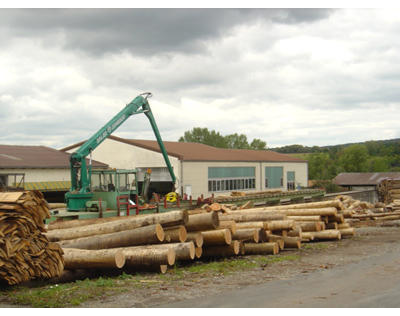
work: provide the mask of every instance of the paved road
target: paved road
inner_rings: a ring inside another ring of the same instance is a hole
[[[384,252],[370,257],[360,262],[311,273],[298,275],[292,279],[271,281],[262,285],[252,286],[233,291],[222,293],[216,296],[199,298],[163,305],[155,307],[222,307],[228,308],[235,307],[253,307],[262,308],[285,307],[356,307],[360,308],[367,307],[379,308],[384,307],[396,308],[400,307],[400,243],[394,243]]]

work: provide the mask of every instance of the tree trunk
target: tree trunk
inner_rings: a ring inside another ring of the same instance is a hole
[[[321,216],[317,216],[319,215],[315,216],[288,216],[287,218],[288,220],[292,220],[301,222],[320,221],[321,221]]]
[[[314,240],[340,240],[341,238],[341,234],[339,230],[323,230],[325,231],[315,232],[310,232],[307,234],[311,234],[314,238]]]
[[[283,237],[278,235],[275,235],[271,234],[273,235],[268,235],[267,238],[268,238],[268,242],[274,242],[278,244],[280,250],[283,250],[285,245]]]
[[[203,245],[205,246],[224,245],[230,245],[232,241],[232,237],[231,233],[229,229],[223,229],[219,230],[214,230],[201,232],[204,241]]]
[[[172,212],[135,216],[130,216],[122,220],[103,223],[59,230],[52,230],[46,234],[50,241],[57,241],[71,239],[75,239],[84,237],[118,232],[156,224],[161,224],[166,227],[172,226],[183,225],[187,223],[188,217],[187,211],[170,211]]]
[[[338,228],[336,228],[340,230],[342,229],[351,228],[351,227],[350,223],[344,223],[342,224],[338,224]]]
[[[273,231],[288,230],[292,229],[294,225],[294,221],[292,220],[285,220],[281,221],[272,221],[268,222],[268,230]]]
[[[117,221],[130,218],[131,217],[123,216],[125,217],[113,216],[115,217],[99,218],[82,219],[68,220],[57,220],[49,223],[47,229],[48,230],[64,229],[78,227],[97,224],[104,223],[112,222],[113,221]]]
[[[213,246],[205,247],[203,250],[202,257],[223,257],[234,256],[239,254],[240,246],[240,244],[238,240],[233,240],[231,244],[229,245],[217,246]]]
[[[261,212],[258,214],[237,214],[233,213],[227,214],[221,214],[220,216],[220,220],[233,220],[236,222],[255,222],[264,221],[279,220],[283,220],[287,217],[283,214],[271,214],[271,212],[265,213]]]
[[[311,222],[299,222],[298,224],[301,228],[303,233],[304,232],[308,232],[321,231],[322,228],[320,222],[313,221]]]
[[[285,248],[293,248],[300,249],[301,247],[301,238],[297,237],[283,237],[284,245]]]
[[[175,253],[175,257],[177,261],[184,260],[193,260],[195,256],[195,247],[193,242],[189,240],[189,242],[163,244],[155,245],[151,245],[143,246],[143,248],[153,249],[151,248],[157,249],[170,248],[174,249]]]
[[[339,229],[342,238],[349,237],[351,237],[355,235],[355,229],[353,228],[346,228],[342,229]]]
[[[150,266],[157,267],[161,265],[173,265],[176,259],[176,255],[175,251],[173,247],[165,247],[166,245],[162,245],[163,247],[154,247],[144,246],[109,249],[111,251],[117,251],[122,250],[126,258],[125,267],[129,268],[142,267],[146,267]]]
[[[253,242],[258,243],[260,239],[260,235],[259,228],[248,228],[246,229],[238,229],[235,234],[232,235],[232,238],[236,240],[245,241],[249,241]]]
[[[305,209],[294,209],[284,210],[280,211],[282,212],[288,216],[328,216],[332,215],[336,216],[337,214],[337,209],[333,207],[328,207],[326,208]]]
[[[246,255],[251,254],[261,254],[259,255],[266,254],[277,254],[279,251],[279,247],[277,243],[275,242],[269,242],[265,243],[245,243],[244,245],[245,253]]]
[[[276,206],[266,207],[262,209],[268,210],[297,209],[307,209],[318,208],[333,207],[339,210],[345,209],[344,208],[344,206],[342,202],[338,200],[328,200],[330,201],[326,201],[307,203],[303,203],[287,205]]]
[[[188,232],[187,235],[186,241],[193,241],[196,247],[202,247],[204,242],[204,239],[202,234],[200,233],[202,232]]]
[[[220,221],[217,229],[230,229],[232,234],[234,234],[235,233],[237,229],[237,225],[236,222],[231,220],[232,221]]]
[[[293,229],[288,231],[287,236],[290,237],[299,237],[301,240],[302,236],[302,231],[303,231],[301,226],[298,225],[293,228]]]
[[[212,212],[204,213],[200,214],[190,215],[187,224],[185,224],[186,229],[188,232],[195,231],[211,230],[217,228],[219,224],[219,220],[218,213],[214,211],[210,211]]]
[[[268,230],[268,222],[260,221],[257,222],[255,221],[251,222],[244,222],[236,223],[236,227],[237,229],[252,228],[261,228],[265,230]]]
[[[165,228],[163,227],[165,235],[165,241],[172,242],[185,242],[187,238],[187,232],[185,226],[181,225],[182,226],[174,227],[167,227]]]
[[[154,225],[146,226],[130,230],[107,234],[100,235],[81,238],[74,240],[66,240],[59,243],[63,248],[94,249],[104,249],[111,248],[124,247],[163,242],[165,235],[162,227],[159,223]]]
[[[65,267],[67,269],[81,269],[104,268],[110,269],[117,268],[122,268],[125,263],[125,256],[122,250],[116,251],[109,251],[109,249],[95,250],[74,249],[70,248],[63,248],[64,253]]]

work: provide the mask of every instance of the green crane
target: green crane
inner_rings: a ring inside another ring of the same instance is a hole
[[[176,178],[174,173],[159,131],[147,99],[152,96],[151,93],[143,93],[137,97],[128,104],[106,124],[100,129],[76,151],[70,155],[71,186],[70,191],[66,193],[65,197],[68,210],[81,210],[85,209],[86,202],[91,200],[93,197],[91,190],[91,153],[109,136],[131,116],[137,114],[144,113],[149,120],[156,138],[172,179],[173,186],[175,186]],[[90,156],[89,164],[88,166],[86,160],[87,156]]]

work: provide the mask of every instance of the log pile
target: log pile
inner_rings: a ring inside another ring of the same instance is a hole
[[[371,217],[368,213],[374,205],[354,200],[345,196],[340,196],[333,200],[318,202],[255,208],[250,205],[242,209],[216,203],[190,211],[174,211],[163,213],[93,220],[73,221],[62,223],[50,224],[47,236],[50,241],[54,241],[63,248],[66,273],[72,274],[83,269],[89,272],[95,269],[121,269],[128,272],[143,271],[157,271],[165,274],[168,267],[180,261],[190,261],[205,258],[214,258],[245,255],[273,255],[288,249],[299,249],[304,242],[323,241],[334,241],[353,236],[355,232],[353,224],[360,216]],[[387,212],[375,213],[373,217],[387,217]],[[400,216],[400,202],[398,211],[391,212],[391,216]]]
[[[23,192],[0,192],[0,281],[12,285],[17,284],[34,279],[42,279],[60,276],[64,268],[63,252],[58,244],[50,242],[44,234],[45,231],[44,220],[50,217],[49,209],[43,195],[38,191],[27,191]]]
[[[400,179],[383,179],[377,186],[379,201],[385,203],[383,204],[388,204],[392,203],[395,199],[400,199]]]

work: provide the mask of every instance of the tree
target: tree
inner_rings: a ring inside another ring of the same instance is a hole
[[[264,141],[263,141],[260,139],[255,138],[250,144],[250,148],[254,150],[267,150],[267,143]]]
[[[384,172],[388,170],[389,170],[390,166],[389,159],[386,157],[370,157],[367,162],[369,172]]]
[[[339,163],[343,168],[345,172],[365,172],[367,169],[367,161],[369,157],[367,147],[364,145],[358,144],[354,144],[356,145],[351,145],[343,149],[339,155]]]
[[[331,160],[328,153],[314,153],[309,155],[308,161],[309,163],[309,175],[310,179],[317,180],[325,180],[332,179],[336,174],[335,165],[333,160]]]
[[[178,141],[181,142],[193,142],[200,143],[220,148],[243,149],[266,150],[268,144],[260,139],[254,138],[250,145],[245,134],[237,134],[237,133],[224,136],[214,130],[210,131],[206,128],[195,127],[191,130],[184,133],[184,136],[180,137]]]

